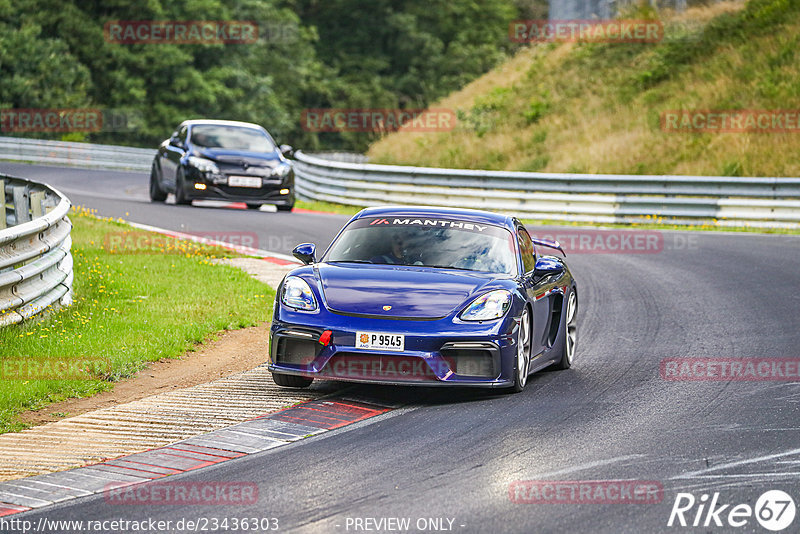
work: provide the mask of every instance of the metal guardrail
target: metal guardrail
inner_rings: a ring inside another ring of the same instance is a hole
[[[696,224],[709,223],[721,226],[800,227],[800,178],[756,177],[605,175],[517,172],[448,169],[367,164],[361,155],[345,153],[327,153],[311,155],[298,151],[295,156],[297,194],[302,198],[360,206],[395,204],[438,205],[502,211],[533,219],[600,223],[639,222],[648,218],[661,218],[673,224]],[[0,137],[0,158],[32,162],[64,164],[93,168],[149,171],[156,150],[106,145],[96,145]]]
[[[71,241],[70,233],[72,226],[67,216],[71,204],[64,195],[44,184],[23,179],[0,175],[0,189],[3,193],[3,200],[0,204],[0,326],[18,323],[56,304],[69,305],[72,301],[73,261],[70,253]]]
[[[435,205],[502,211],[532,219],[605,223],[638,222],[648,218],[660,218],[674,224],[697,224],[707,222],[723,226],[746,225],[765,227],[798,227],[800,222],[800,178],[718,177],[692,176],[600,175],[467,170],[350,163],[312,156],[298,151],[295,155],[296,186],[298,195],[309,199],[361,206],[394,204]]]
[[[149,171],[157,150],[126,147],[122,146],[81,143],[7,137],[0,137],[0,160],[16,160],[26,162],[45,163],[103,169]]]

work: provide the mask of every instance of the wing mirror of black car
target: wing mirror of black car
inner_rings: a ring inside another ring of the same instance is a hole
[[[541,257],[536,260],[533,273],[535,278],[540,279],[548,276],[561,274],[564,270],[564,265],[560,262],[552,258]]]
[[[169,145],[174,146],[180,148],[184,148],[184,145],[182,141],[177,137],[173,137],[169,139]]]
[[[297,246],[293,249],[293,255],[305,264],[310,264],[316,262],[315,253],[315,244],[311,243],[304,243]]]
[[[287,157],[291,157],[293,155],[294,151],[293,147],[289,145],[285,144],[281,145],[280,145],[279,149],[282,154]]]

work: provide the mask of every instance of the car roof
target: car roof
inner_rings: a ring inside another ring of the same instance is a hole
[[[264,130],[262,126],[252,123],[237,121],[207,119],[193,119],[184,121],[179,126],[179,128],[183,126],[204,125],[215,125],[232,126],[254,128]]]
[[[380,207],[366,208],[357,214],[354,219],[369,217],[409,217],[446,219],[454,219],[476,223],[485,223],[504,227],[514,230],[514,219],[506,215],[478,210],[458,208],[439,207],[384,206]]]

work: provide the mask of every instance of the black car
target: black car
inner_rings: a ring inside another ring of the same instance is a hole
[[[150,197],[152,201],[164,201],[169,193],[174,193],[176,204],[191,204],[192,200],[201,199],[223,200],[246,203],[248,208],[257,209],[263,204],[273,204],[281,211],[291,211],[295,203],[294,172],[291,164],[285,157],[293,150],[287,145],[278,146],[268,132],[258,125],[242,122],[215,120],[189,120],[181,123],[170,138],[161,143],[152,166],[150,181]]]

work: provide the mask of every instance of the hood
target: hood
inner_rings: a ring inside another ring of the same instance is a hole
[[[445,271],[412,266],[406,267],[375,265],[330,264],[322,263],[316,266],[328,308],[342,313],[380,315],[388,317],[429,318],[443,317],[464,306],[494,279],[496,275],[463,271]],[[391,310],[384,310],[383,306],[391,306]]]
[[[217,148],[206,148],[194,147],[193,152],[199,156],[212,160],[219,163],[241,166],[245,164],[249,166],[258,166],[274,168],[282,161],[279,152],[275,151],[268,153],[263,153]]]

